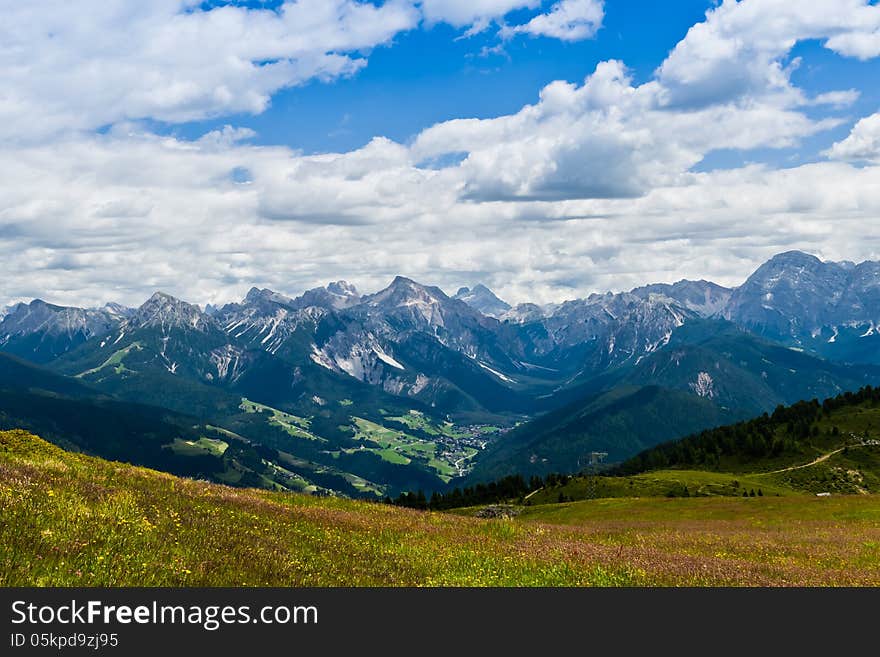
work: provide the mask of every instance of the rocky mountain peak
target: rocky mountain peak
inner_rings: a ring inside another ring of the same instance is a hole
[[[243,301],[246,303],[252,303],[258,301],[264,297],[266,293],[271,293],[271,291],[267,289],[260,289],[255,286],[250,288]]]
[[[355,297],[359,298],[359,294],[355,286],[343,280],[329,283],[326,287],[327,291],[333,294],[343,297]]]
[[[267,288],[260,289],[256,287],[251,287],[243,302],[246,306],[261,303],[271,303],[283,305],[290,305],[293,301],[291,298]]]
[[[856,265],[849,263],[825,262],[814,256],[797,251],[789,251],[775,256],[762,265],[733,294],[722,315],[747,328],[755,329],[763,335],[800,344],[807,339],[835,340],[836,332],[841,326],[876,321],[880,310],[880,296],[877,292],[880,281],[880,264],[867,262]]]
[[[87,340],[107,334],[123,321],[120,317],[103,309],[88,309],[55,305],[36,298],[28,304],[19,303],[9,308],[5,316],[0,319],[0,349],[40,363],[49,361]]]
[[[777,254],[770,258],[763,266],[766,267],[794,267],[819,268],[825,265],[835,265],[838,263],[826,263],[814,255],[797,250],[793,250]]]
[[[341,310],[360,303],[361,298],[355,287],[347,282],[341,280],[329,283],[326,287],[319,287],[308,290],[292,302],[293,307],[299,309],[310,307],[316,307],[331,310]]]
[[[734,291],[706,280],[681,280],[672,284],[653,284],[634,289],[631,294],[648,300],[652,295],[660,295],[669,299],[689,310],[694,312],[703,317],[710,317],[723,311]]]
[[[105,333],[111,329],[114,322],[114,315],[105,309],[89,309],[61,306],[48,303],[40,299],[34,299],[29,304],[19,303],[9,308],[2,320],[2,332],[24,334],[42,332],[53,335],[81,333],[89,337]]]
[[[165,331],[171,328],[189,328],[204,331],[214,324],[211,318],[201,311],[199,307],[181,300],[161,291],[157,291],[142,305],[133,314],[128,321],[129,326],[136,328],[160,328]]]
[[[521,303],[502,314],[499,318],[499,320],[515,324],[522,324],[539,321],[551,313],[556,307],[546,308],[534,303]]]
[[[424,286],[411,279],[401,276],[396,276],[388,287],[372,295],[362,298],[369,305],[389,308],[419,305],[438,305],[449,301],[449,297],[440,289],[434,286]]]
[[[108,302],[100,310],[121,321],[129,317],[134,314],[135,309],[113,302]]]
[[[461,287],[453,298],[462,301],[471,307],[485,315],[498,318],[511,309],[510,305],[502,300],[483,284],[477,284],[473,288]]]

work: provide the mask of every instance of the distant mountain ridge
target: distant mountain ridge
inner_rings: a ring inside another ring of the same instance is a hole
[[[646,285],[627,292],[596,294],[558,304],[509,306],[482,283],[453,294],[399,275],[380,291],[365,295],[343,280],[293,296],[253,286],[240,302],[203,308],[158,291],[136,309],[113,304],[93,309],[63,307],[37,300],[8,307],[0,319],[0,350],[72,377],[121,400],[151,404],[209,421],[219,416],[241,423],[241,399],[247,398],[316,423],[317,437],[345,447],[335,451],[316,444],[298,445],[299,452],[327,467],[339,460],[351,462],[349,471],[381,481],[393,463],[397,482],[412,457],[395,454],[381,440],[373,446],[392,461],[370,462],[353,439],[370,422],[382,424],[381,411],[399,419],[411,411],[431,415],[431,422],[451,421],[507,428],[526,420],[540,421],[533,436],[528,423],[511,434],[510,444],[495,443],[475,459],[478,474],[507,472],[506,458],[532,472],[568,465],[581,447],[606,440],[598,434],[617,426],[615,454],[622,458],[681,431],[693,432],[717,422],[749,416],[801,398],[832,395],[880,380],[880,263],[829,263],[799,252],[787,252],[764,263],[739,288],[727,288],[705,280]],[[413,481],[435,476],[426,457]],[[610,406],[596,405],[595,399],[616,400]],[[567,409],[554,425],[552,412]],[[670,413],[688,416],[678,422]]]
[[[525,303],[513,308],[482,284],[460,289],[454,296],[399,275],[380,292],[364,295],[343,280],[292,297],[267,289],[252,288],[241,302],[205,310],[159,291],[136,310],[112,304],[99,309],[60,307],[39,300],[10,307],[0,322],[0,349],[39,363],[48,363],[106,335],[115,343],[122,332],[153,328],[162,332],[189,327],[209,338],[214,368],[202,368],[203,376],[217,381],[247,363],[246,351],[265,352],[288,361],[309,362],[387,390],[433,403],[452,394],[461,405],[486,406],[485,401],[472,397],[485,386],[491,398],[504,389],[555,388],[566,381],[583,381],[620,366],[634,366],[666,345],[675,329],[699,319],[725,319],[752,333],[830,360],[880,364],[880,263],[830,263],[797,251],[779,254],[760,267],[739,288],[731,289],[704,280],[642,286],[629,292],[600,294],[548,306]]]
[[[849,262],[823,262],[814,256],[795,251],[776,255],[756,270],[732,295],[721,315],[756,333],[831,359],[880,363],[878,328],[880,324],[880,262],[868,261],[857,264]]]
[[[56,306],[36,298],[28,304],[20,303],[8,308],[0,323],[0,349],[35,362],[46,363],[88,340],[105,335],[127,318],[129,310],[117,304],[110,304],[100,309],[90,309]]]

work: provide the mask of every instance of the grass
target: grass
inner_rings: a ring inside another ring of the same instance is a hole
[[[171,449],[176,453],[187,456],[196,456],[205,455],[222,456],[225,452],[229,445],[225,441],[202,437],[197,441],[189,441],[178,438],[171,444]]]
[[[590,482],[582,477],[576,477],[563,486],[559,485],[538,491],[528,499],[531,504],[609,497],[692,496],[742,496],[743,492],[761,491],[764,495],[779,496],[826,493],[835,494],[868,494],[880,492],[880,445],[876,444],[880,422],[880,405],[870,402],[851,404],[835,410],[830,415],[822,414],[812,426],[810,437],[800,441],[800,451],[774,457],[745,459],[740,455],[725,457],[711,470],[683,469],[669,469],[650,471],[631,476],[599,476]],[[776,430],[777,436],[783,436],[788,429],[783,423]]]
[[[116,351],[110,356],[99,366],[77,374],[75,378],[81,378],[99,372],[104,369],[110,367],[114,369],[115,374],[119,375],[126,372],[133,373],[135,372],[125,367],[123,360],[133,349],[140,351],[143,347],[140,342],[134,342],[123,348]]]
[[[476,449],[459,441],[472,436],[473,432],[457,428],[452,422],[435,422],[419,411],[411,410],[408,414],[386,418],[387,420],[402,424],[410,430],[412,434],[359,417],[352,418],[356,428],[354,438],[366,443],[368,449],[386,461],[397,464],[408,464],[415,460],[433,470],[442,481],[447,483],[454,477],[463,473],[460,466],[471,460],[480,452]],[[486,434],[482,427],[475,427],[477,433]]]
[[[399,416],[390,416],[386,419],[399,422],[407,426],[412,430],[419,430],[431,436],[437,436],[441,435],[441,431],[418,411],[410,411],[410,414]]]
[[[801,491],[814,493],[825,492],[845,494],[875,492],[880,491],[880,446],[865,445],[849,446],[844,452],[835,454],[826,460],[808,467],[767,475],[766,477],[781,484]]]
[[[651,573],[659,579],[693,576],[697,583],[712,583],[729,578],[733,568],[742,571],[733,581],[761,585],[879,585],[880,581],[880,506],[876,497],[859,495],[823,497],[792,495],[781,497],[743,498],[724,497],[677,499],[654,498],[636,499],[609,499],[527,508],[519,518],[519,522],[573,526],[596,543],[618,551],[622,562]]]
[[[411,459],[392,449],[383,449],[374,452],[381,456],[385,460],[391,463],[404,465],[408,465],[412,462]]]
[[[399,416],[388,417],[387,419],[401,423],[413,430],[421,431],[428,435],[433,436],[448,435],[452,437],[458,437],[459,435],[455,430],[453,424],[449,422],[439,425],[432,421],[419,411],[414,410],[410,410],[408,414]]]
[[[425,460],[432,459],[436,451],[436,444],[396,430],[388,428],[364,418],[354,417],[353,420],[357,428],[354,439],[374,444],[377,446],[368,449],[388,461],[398,463],[400,458],[406,458],[408,463],[412,459]]]
[[[23,431],[0,433],[0,586],[406,586],[775,585],[880,585],[880,506],[874,496],[647,499],[613,499],[529,507],[515,520],[491,520],[410,510],[375,503],[225,487],[63,451]]]
[[[331,466],[302,459],[284,451],[279,451],[281,466],[285,465],[317,474],[326,474],[338,476],[350,484],[360,493],[381,497],[387,493],[386,487],[372,482],[352,473],[343,471]],[[307,488],[299,489],[310,493],[318,489],[311,485]],[[295,474],[288,470],[284,470],[289,476]]]
[[[738,474],[693,470],[660,470],[627,477],[596,477],[592,482],[582,477],[574,478],[565,485],[541,489],[528,499],[532,505],[547,504],[557,502],[561,494],[565,499],[578,500],[593,498],[641,497],[728,496],[739,497],[746,493],[761,491],[764,496],[780,496],[798,494],[796,490],[770,475],[752,474]]]
[[[258,413],[268,415],[268,423],[279,427],[292,437],[321,442],[328,442],[325,438],[317,436],[310,431],[310,419],[299,417],[260,403],[252,401],[243,397],[239,408],[249,414]]]

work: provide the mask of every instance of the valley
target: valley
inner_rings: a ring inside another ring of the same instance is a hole
[[[399,275],[380,291],[366,295],[342,280],[292,296],[255,286],[238,302],[204,308],[159,291],[136,309],[112,303],[100,308],[63,307],[38,300],[7,307],[0,323],[0,396],[0,428],[29,428],[68,448],[161,469],[173,462],[174,472],[231,484],[357,497],[394,497],[405,491],[440,492],[516,474],[527,477],[579,472],[591,451],[608,453],[607,464],[619,464],[654,446],[708,429],[743,421],[805,399],[824,399],[880,382],[878,361],[880,310],[878,263],[830,263],[800,252],[786,252],[762,264],[740,287],[728,288],[705,280],[647,285],[624,292],[598,294],[554,304],[507,304],[484,285],[462,288],[454,295]],[[86,423],[72,420],[66,410],[113,406],[115,413],[133,404],[173,425],[130,441],[88,437]]]
[[[352,414],[354,402],[335,403],[351,446],[334,449],[315,432],[322,415],[299,415],[242,397],[230,422],[267,432],[263,443],[255,443],[235,431],[168,414],[153,453],[213,466],[212,482],[183,470],[184,477],[62,449],[25,430],[0,431],[0,514],[9,521],[0,524],[0,586],[611,586],[879,586],[880,575],[880,388],[868,387],[819,401],[802,401],[753,418],[661,443],[607,468],[587,474],[521,478],[425,495],[410,493],[389,504],[394,489],[379,477],[363,477],[344,465],[365,454],[392,469],[418,463],[440,481],[454,454],[466,462],[529,424],[506,431],[495,425],[459,425],[413,409],[399,415],[380,407],[372,420]],[[91,405],[89,420],[96,421],[121,401],[99,401],[83,383],[8,358],[5,362],[33,384],[29,394],[58,403]],[[272,442],[308,448],[328,461],[265,445]],[[450,476],[452,486],[469,479]],[[166,460],[162,469],[182,468]],[[149,419],[149,407],[137,407]]]

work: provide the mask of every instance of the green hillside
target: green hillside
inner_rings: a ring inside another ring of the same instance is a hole
[[[815,400],[778,408],[773,412],[750,420],[708,430],[650,448],[599,476],[579,477],[545,486],[527,496],[529,505],[593,498],[663,496],[774,496],[800,494],[860,494],[880,493],[880,389],[867,387],[855,393],[848,392],[820,403]]]
[[[495,523],[409,511],[381,504],[229,488],[65,452],[27,432],[0,432],[0,559],[0,586],[30,585],[265,586],[334,585],[560,585],[627,584],[637,576],[624,568],[607,569],[600,561],[561,558],[553,537],[535,527]],[[509,555],[504,546],[523,543],[523,550]]]
[[[517,519],[492,520],[407,510],[383,504],[221,486],[67,452],[23,431],[0,432],[0,586],[331,586],[340,585],[417,586],[761,585],[880,585],[880,507],[873,496],[652,499],[621,499],[528,507]]]
[[[121,399],[86,377],[67,377],[0,352],[0,429],[26,428],[63,447],[129,463],[240,486],[258,486],[324,494],[379,497],[410,489],[434,489],[470,468],[474,458],[485,443],[490,425],[454,425],[417,409],[421,404],[381,395],[371,387],[354,381],[355,387],[377,396],[368,404],[346,398],[307,396],[294,403],[278,402],[278,407],[164,372],[147,377],[128,373],[132,386]],[[165,407],[136,402],[139,385],[158,392],[142,397],[162,404],[165,394],[176,401]],[[207,441],[223,441],[223,450],[205,448]],[[373,432],[361,432],[364,424],[374,428]]]
[[[539,417],[507,433],[491,444],[480,457],[469,481],[488,481],[512,474],[543,475],[554,472],[574,472],[584,465],[582,458],[591,451],[605,451],[610,461],[619,461],[658,443],[678,437],[709,426],[721,425],[738,417],[708,400],[690,393],[653,386],[640,387],[626,386],[588,397]]]
[[[822,458],[819,464],[832,459],[847,459],[854,464],[862,464],[869,470],[873,470],[871,456],[880,442],[880,389],[868,386],[854,393],[848,392],[820,403],[816,400],[801,402],[786,407],[780,406],[773,412],[748,421],[704,431],[648,449],[620,465],[616,472],[628,474],[669,467],[734,472],[748,472],[781,470]]]
[[[338,492],[354,496],[382,496],[387,489],[335,466],[319,464],[302,457],[295,457],[284,449],[296,451],[290,436],[263,416],[248,418],[245,412],[223,419],[237,431],[202,422],[192,416],[153,406],[118,400],[75,379],[56,374],[4,354],[0,354],[0,429],[22,428],[38,433],[63,448],[157,469],[175,474],[241,486],[255,486],[323,494]],[[406,481],[422,484],[424,480],[410,477]],[[271,447],[274,441],[280,448]]]
[[[880,381],[880,369],[874,366],[857,366],[828,362],[749,334],[724,321],[693,320],[673,331],[666,347],[586,381],[575,379],[575,384],[547,398],[557,403],[566,398],[570,402],[526,422],[490,445],[465,483],[484,482],[514,474],[545,476],[553,472],[575,472],[585,465],[584,458],[592,451],[607,452],[608,463],[620,462],[656,445],[699,431],[749,418],[802,399],[824,398]]]
[[[631,368],[622,368],[595,381],[591,385],[655,385],[700,394],[720,406],[733,410],[738,417],[753,417],[778,406],[813,398],[824,399],[848,390],[856,390],[863,386],[880,382],[880,369],[874,366],[833,363],[766,340],[743,331],[728,323],[711,320],[695,320],[675,329],[665,347],[643,358]]]

